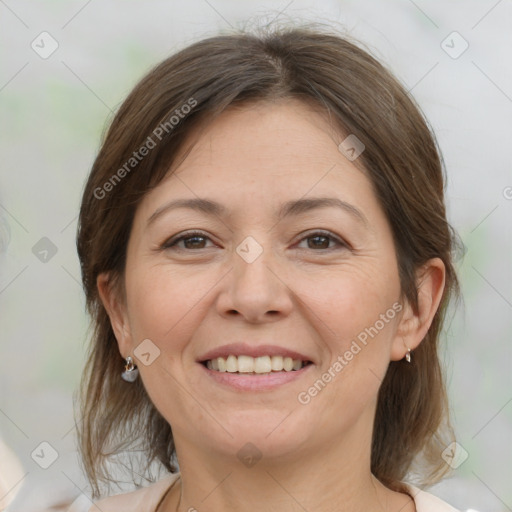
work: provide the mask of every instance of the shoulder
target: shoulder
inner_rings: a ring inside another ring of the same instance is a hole
[[[409,491],[414,500],[417,512],[459,512],[459,511],[437,497],[427,492],[421,490],[411,485],[407,485]]]
[[[89,512],[154,512],[158,504],[172,484],[180,477],[179,473],[170,475],[163,479],[147,487],[139,489],[135,491],[114,496],[103,499],[95,503],[89,510]]]

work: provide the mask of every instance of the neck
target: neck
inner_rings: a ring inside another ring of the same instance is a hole
[[[344,434],[341,440],[327,436],[331,442],[317,445],[293,454],[274,458],[264,457],[251,467],[246,467],[237,459],[223,457],[221,453],[205,459],[205,449],[191,443],[175,443],[182,448],[178,452],[181,477],[180,486],[168,496],[162,509],[166,512],[188,512],[206,510],[210,512],[249,512],[255,509],[284,512],[302,512],[306,511],[325,512],[359,512],[371,510],[376,512],[399,509],[403,512],[415,511],[414,505],[410,497],[387,489],[371,474],[370,464],[371,430],[355,436]]]

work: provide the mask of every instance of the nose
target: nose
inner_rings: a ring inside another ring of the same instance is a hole
[[[225,287],[218,298],[217,305],[219,313],[224,316],[233,316],[240,315],[246,321],[250,323],[262,323],[272,321],[277,321],[289,315],[293,306],[293,293],[287,281],[285,263],[278,264],[277,260],[270,249],[265,248],[261,254],[252,262],[247,261],[237,253],[233,252],[233,270],[226,275]]]

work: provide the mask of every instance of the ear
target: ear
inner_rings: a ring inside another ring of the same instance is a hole
[[[440,258],[433,258],[425,263],[416,273],[416,285],[418,292],[418,311],[414,312],[412,306],[408,303],[404,305],[404,310],[393,342],[391,354],[391,360],[400,360],[404,358],[407,352],[407,348],[413,350],[417,348],[426,335],[430,327],[442,297],[445,284],[445,266]]]
[[[125,301],[117,287],[114,284],[110,274],[106,272],[99,274],[96,283],[100,297],[110,319],[111,324],[118,343],[119,350],[122,356],[126,358],[132,351],[132,338],[126,308]]]

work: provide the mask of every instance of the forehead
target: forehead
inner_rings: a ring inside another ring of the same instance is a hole
[[[341,157],[336,144],[341,135],[331,126],[325,113],[310,105],[294,100],[276,102],[261,102],[238,107],[232,107],[216,118],[206,127],[196,142],[183,165],[179,166],[176,170],[178,174],[192,169],[197,160],[204,166],[209,161],[223,164],[220,166],[229,170],[234,167],[259,175],[265,174],[266,170],[287,172],[291,174],[295,171],[304,172],[310,170],[314,172],[317,167],[334,164]]]
[[[317,107],[294,100],[276,102],[262,102],[230,108],[196,132],[190,135],[184,146],[187,153],[183,160],[178,154],[175,160],[178,164],[170,169],[168,176],[146,197],[144,203],[157,203],[172,195],[178,197],[216,196],[225,201],[234,201],[238,198],[243,201],[260,200],[267,204],[270,198],[286,195],[295,198],[309,194],[316,195],[328,193],[353,197],[371,192],[371,185],[364,172],[339,151],[338,145],[346,136],[329,121],[326,112]]]

